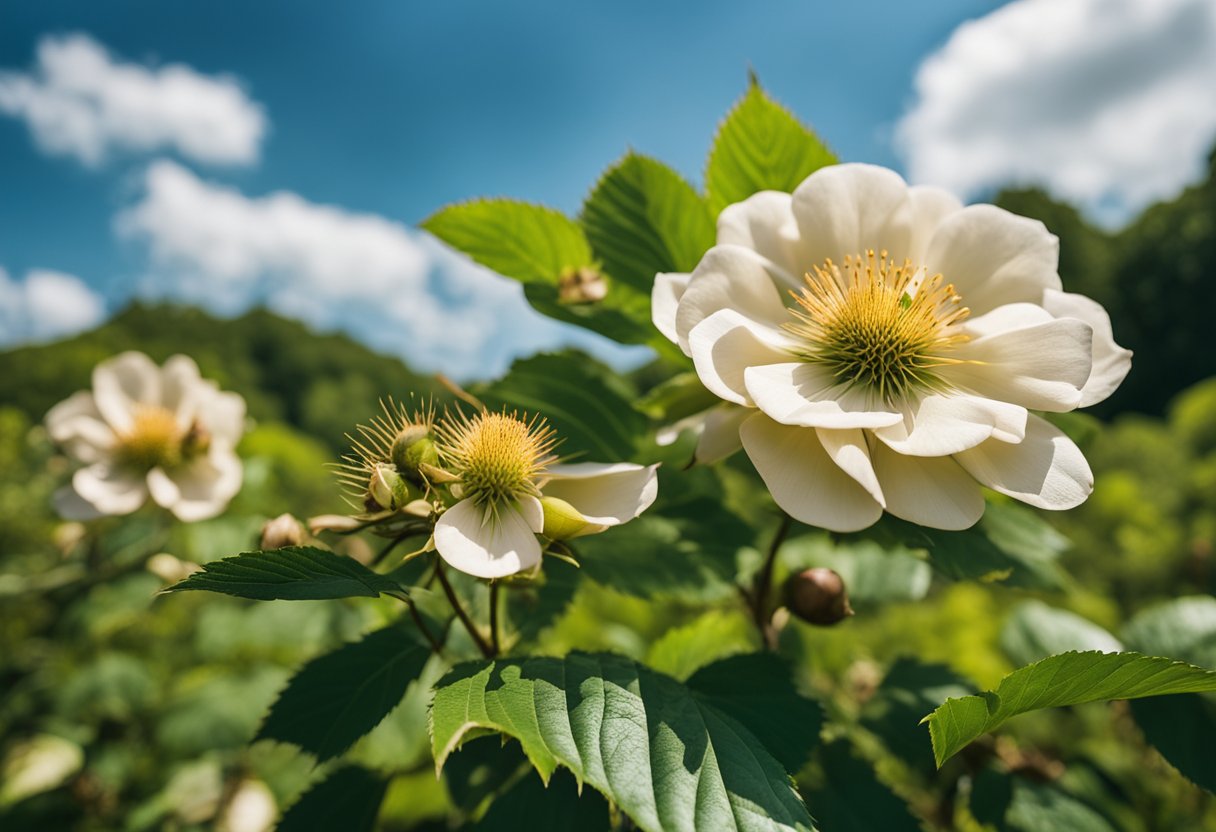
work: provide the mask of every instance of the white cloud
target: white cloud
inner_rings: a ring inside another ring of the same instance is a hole
[[[77,277],[57,271],[38,269],[29,270],[20,282],[12,278],[0,267],[0,345],[9,346],[30,342],[47,340],[76,333],[99,324],[105,318],[105,305],[102,298]]]
[[[260,105],[249,99],[240,85],[232,77],[203,75],[185,64],[170,64],[156,68],[116,61],[101,44],[82,34],[43,38],[38,47],[36,67],[28,73],[0,72],[0,112],[26,120],[38,145],[48,154],[73,156],[86,165],[97,166],[115,151],[142,152],[173,150],[200,163],[245,164],[255,162],[268,124]]]
[[[154,269],[139,289],[144,296],[167,297],[194,302],[223,314],[235,314],[257,303],[324,329],[341,329],[373,347],[400,355],[416,368],[441,371],[460,379],[489,377],[502,372],[513,357],[573,342],[612,360],[637,360],[644,352],[615,347],[605,340],[541,316],[527,305],[519,285],[455,256],[431,238],[382,217],[312,203],[289,191],[251,198],[229,187],[205,181],[177,164],[161,160],[148,167],[142,199],[116,217],[119,235],[146,242]]]
[[[1216,83],[1216,2],[1200,0],[1016,0],[982,18],[960,25],[944,46],[921,65],[915,81],[917,101],[897,127],[897,140],[906,157],[911,180],[939,184],[966,195],[1007,184],[1043,185],[1058,196],[1081,204],[1100,220],[1119,221],[1153,201],[1171,197],[1204,174],[1206,153],[1216,138],[1216,108],[1211,100]]]

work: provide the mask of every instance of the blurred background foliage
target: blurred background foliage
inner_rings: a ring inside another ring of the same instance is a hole
[[[166,599],[155,594],[192,565],[255,547],[261,523],[285,510],[303,516],[344,509],[325,464],[345,449],[343,434],[377,411],[380,396],[439,393],[440,384],[340,336],[320,335],[263,310],[222,322],[197,309],[136,305],[95,331],[58,343],[23,348],[0,355],[0,767],[0,828],[254,829],[258,805],[279,812],[334,770],[288,745],[251,741],[263,714],[296,665],[389,620],[392,602],[247,602],[198,592]],[[991,687],[1009,670],[1049,653],[1055,637],[1113,638],[1123,622],[1170,599],[1216,592],[1216,364],[1207,317],[1216,297],[1216,160],[1208,180],[1112,234],[1088,225],[1075,210],[1036,191],[1006,192],[997,201],[1018,213],[1040,218],[1060,237],[1065,288],[1091,295],[1110,310],[1118,340],[1136,351],[1132,375],[1097,414],[1061,423],[1080,441],[1097,475],[1096,492],[1081,508],[1048,519],[1072,544],[1037,538],[1030,547],[1060,558],[1036,571],[957,583],[913,547],[880,538],[839,541],[803,528],[781,549],[778,578],[813,565],[832,566],[846,578],[857,615],[830,629],[791,622],[781,633],[782,652],[795,656],[799,687],[822,702],[833,733],[798,778],[823,829],[1050,829],[1067,817],[1070,830],[1216,829],[1216,805],[1143,741],[1152,719],[1119,703],[1030,714],[935,770],[926,730],[916,722],[946,697]],[[609,453],[626,447],[665,461],[662,502],[654,516],[585,543],[582,571],[553,562],[540,590],[513,594],[509,614],[537,652],[607,649],[623,653],[682,679],[717,658],[760,646],[732,583],[760,560],[754,528],[771,535],[777,521],[741,454],[717,471],[678,472],[690,453],[686,443],[660,450],[639,437],[648,423],[630,408],[661,374],[648,367],[622,379],[585,356],[536,358],[519,363],[507,388],[475,388],[490,402],[547,397],[546,385],[572,389],[560,374],[577,365],[590,403],[619,418],[596,434]],[[245,486],[227,514],[210,522],[174,527],[152,511],[104,523],[96,536],[52,516],[48,498],[67,473],[39,424],[48,407],[87,384],[94,363],[133,347],[160,361],[179,351],[194,356],[206,376],[246,397],[253,426],[240,449],[246,464]],[[457,772],[436,780],[425,726],[426,691],[437,669],[412,686],[404,702],[345,759],[363,766],[338,775],[349,791],[388,789],[379,823],[401,830],[473,815],[486,793],[515,775],[477,762],[476,743],[452,760]],[[1176,757],[1200,783],[1213,763]],[[506,799],[482,822],[509,828]],[[1210,699],[1192,729],[1214,731]],[[371,557],[361,540],[341,544],[356,558]],[[293,815],[300,829],[324,794]],[[534,776],[513,787],[517,800],[537,787]],[[725,494],[728,511],[707,512]]]

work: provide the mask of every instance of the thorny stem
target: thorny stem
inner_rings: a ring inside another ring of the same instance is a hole
[[[743,591],[744,597],[748,600],[754,624],[761,636],[767,649],[774,652],[777,648],[777,631],[772,624],[771,616],[768,612],[768,602],[772,587],[773,574],[777,552],[791,530],[792,518],[783,512],[783,519],[774,536],[763,564],[756,576],[751,592]]]
[[[498,607],[500,590],[500,582],[491,582],[489,588],[489,617],[491,640],[491,645],[494,655],[497,656],[501,650],[500,644]]]
[[[437,559],[436,564],[436,576],[441,584],[447,598],[455,613],[485,658],[493,658],[496,654],[471,620],[456,594],[441,565]]]

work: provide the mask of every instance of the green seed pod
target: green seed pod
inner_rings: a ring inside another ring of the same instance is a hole
[[[436,465],[438,461],[438,454],[428,429],[425,425],[411,425],[400,431],[393,442],[390,453],[391,460],[401,469],[407,471],[417,471],[423,465]]]
[[[408,503],[411,498],[408,485],[403,477],[398,473],[395,465],[381,463],[376,465],[369,481],[365,503],[369,511],[396,510]]]
[[[604,527],[590,522],[568,502],[555,497],[546,496],[540,499],[544,515],[543,534],[552,540],[564,540],[601,531]]]

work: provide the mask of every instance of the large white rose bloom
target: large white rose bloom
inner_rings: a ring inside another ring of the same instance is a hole
[[[791,194],[764,191],[725,209],[718,219],[717,241],[691,274],[658,274],[652,295],[654,324],[691,357],[703,384],[725,402],[701,418],[697,460],[710,462],[744,447],[779,506],[800,521],[838,532],[871,526],[884,510],[906,520],[934,528],[961,529],[976,523],[985,508],[981,485],[1041,508],[1066,509],[1083,502],[1092,490],[1092,472],[1077,446],[1049,422],[1027,411],[1065,412],[1101,401],[1114,391],[1130,369],[1130,352],[1114,343],[1109,317],[1098,303],[1063,291],[1057,271],[1059,241],[1040,223],[985,204],[965,206],[944,190],[908,186],[895,172],[870,165],[848,164],[820,169]]]
[[[50,436],[80,466],[69,484],[54,495],[58,512],[67,519],[89,519],[106,515],[124,515],[135,511],[150,498],[184,521],[197,521],[220,514],[242,486],[242,465],[234,450],[245,429],[245,401],[236,393],[220,391],[215,382],[201,378],[196,363],[185,355],[174,355],[160,368],[145,354],[131,351],[99,363],[92,373],[92,390],[80,391],[52,408],[44,419]]]
[[[443,465],[459,480],[450,488],[459,501],[442,513],[434,528],[434,544],[442,559],[457,570],[482,578],[492,579],[533,570],[540,564],[543,552],[538,533],[558,539],[596,533],[634,518],[653,503],[657,495],[657,465],[645,466],[628,463],[560,463],[554,452],[556,437],[541,419],[523,420],[512,414],[484,412],[472,417],[452,416],[436,425],[437,446]]]

